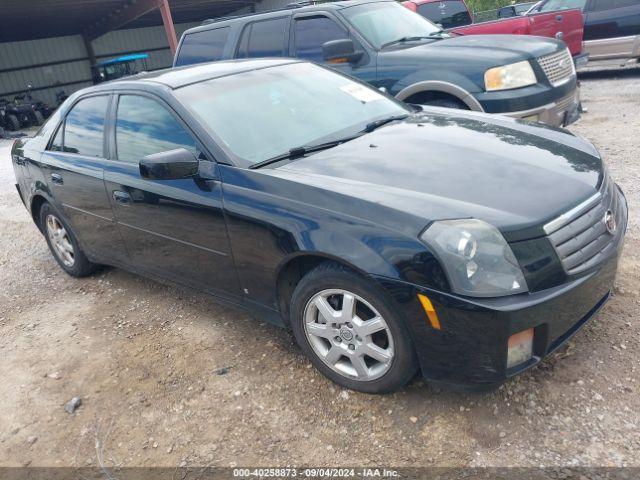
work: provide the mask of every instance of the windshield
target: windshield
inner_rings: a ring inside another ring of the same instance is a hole
[[[384,45],[397,40],[414,37],[425,37],[441,31],[438,27],[420,15],[395,2],[381,2],[364,4],[346,8],[339,11],[352,25],[374,48],[379,49]]]
[[[200,120],[211,135],[225,146],[234,155],[249,165],[264,161],[287,152],[291,149],[337,139],[362,130],[370,122],[387,117],[410,113],[407,107],[383,95],[376,90],[319,66],[308,63],[293,63],[264,69],[260,69],[210,80],[180,88],[175,93],[179,100]]]

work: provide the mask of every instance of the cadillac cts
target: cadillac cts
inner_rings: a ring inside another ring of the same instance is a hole
[[[316,65],[294,60],[262,59],[213,63],[143,75],[83,90],[70,97],[34,138],[16,141],[12,154],[20,195],[61,268],[77,278],[92,273],[99,264],[113,265],[203,291],[248,308],[264,318],[291,329],[302,350],[323,374],[345,387],[367,392],[387,392],[401,387],[419,371],[429,381],[470,386],[497,384],[537,363],[575,333],[604,305],[611,293],[627,222],[627,203],[592,145],[568,132],[474,112],[416,107],[403,104],[362,83]]]

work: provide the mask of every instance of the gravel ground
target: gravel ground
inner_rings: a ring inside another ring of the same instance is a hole
[[[0,286],[0,466],[94,466],[98,464],[136,466],[200,466],[365,465],[396,466],[640,466],[640,347],[639,288],[640,134],[640,69],[620,73],[590,73],[584,76],[582,93],[590,113],[570,129],[592,141],[602,151],[611,171],[628,196],[632,218],[615,294],[604,310],[564,348],[536,368],[489,394],[465,394],[439,391],[417,380],[399,394],[372,396],[341,390],[316,372],[294,344],[289,334],[216,303],[212,299],[149,281],[115,268],[80,281],[69,277],[57,267],[14,190],[9,154],[10,142],[0,140]],[[65,411],[65,404],[76,395],[83,403],[72,415]]]

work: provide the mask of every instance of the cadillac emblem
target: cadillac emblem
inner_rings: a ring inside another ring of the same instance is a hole
[[[615,217],[615,216],[611,210],[608,210],[605,214],[604,219],[604,223],[608,232],[612,235],[616,235],[615,234],[617,230],[617,223]]]

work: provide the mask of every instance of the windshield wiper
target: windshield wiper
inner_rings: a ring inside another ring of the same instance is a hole
[[[319,144],[296,147],[289,150],[289,151],[282,154],[254,164],[249,167],[251,169],[257,169],[283,160],[300,158],[308,154],[332,148],[361,136],[365,133],[367,133],[366,130],[353,135]]]
[[[368,123],[362,133],[368,133],[372,132],[378,128],[392,122],[406,119],[410,115],[406,114],[400,115],[392,116],[381,119]]]
[[[380,46],[380,49],[384,49],[385,47],[400,43],[403,43],[413,41],[417,41],[425,39],[428,39],[437,38],[431,35],[433,34],[428,34],[430,35],[420,36],[407,36],[388,42],[385,43]],[[434,32],[437,33],[439,32]]]
[[[332,148],[371,132],[382,126],[394,121],[402,120],[410,116],[408,113],[401,115],[396,115],[373,121],[367,124],[363,130],[353,135],[330,141],[313,145],[302,146],[293,148],[284,153],[249,166],[249,169],[257,169],[283,160],[300,158],[308,154]]]

